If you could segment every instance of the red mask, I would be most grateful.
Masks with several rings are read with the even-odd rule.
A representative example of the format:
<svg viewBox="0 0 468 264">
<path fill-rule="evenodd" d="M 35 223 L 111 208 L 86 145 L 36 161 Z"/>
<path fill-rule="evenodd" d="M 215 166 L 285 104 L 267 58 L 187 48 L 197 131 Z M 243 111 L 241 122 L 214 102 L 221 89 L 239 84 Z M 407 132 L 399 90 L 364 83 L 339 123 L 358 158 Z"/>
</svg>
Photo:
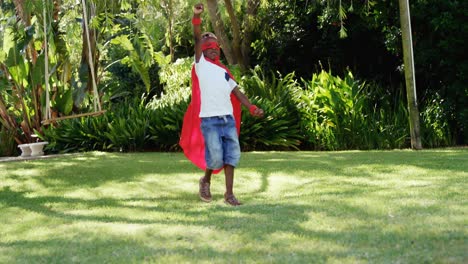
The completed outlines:
<svg viewBox="0 0 468 264">
<path fill-rule="evenodd" d="M 202 51 L 204 51 L 208 49 L 215 49 L 219 50 L 220 48 L 217 42 L 207 42 L 202 44 Z"/>
</svg>

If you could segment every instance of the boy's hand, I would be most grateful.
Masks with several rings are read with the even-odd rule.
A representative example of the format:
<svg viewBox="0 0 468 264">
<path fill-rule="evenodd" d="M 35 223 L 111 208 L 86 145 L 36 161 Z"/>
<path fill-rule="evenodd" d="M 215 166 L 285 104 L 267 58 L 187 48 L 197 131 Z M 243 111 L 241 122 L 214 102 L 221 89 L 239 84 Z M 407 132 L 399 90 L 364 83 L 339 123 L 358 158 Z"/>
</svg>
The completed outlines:
<svg viewBox="0 0 468 264">
<path fill-rule="evenodd" d="M 253 115 L 256 117 L 263 117 L 264 115 L 264 111 L 262 109 L 258 108 L 259 109 L 256 109 Z"/>
<path fill-rule="evenodd" d="M 259 117 L 263 117 L 264 113 L 264 111 L 260 108 L 256 107 L 258 106 L 253 105 L 249 108 L 249 112 L 250 112 L 252 116 Z"/>
<path fill-rule="evenodd" d="M 203 13 L 204 9 L 204 5 L 201 3 L 197 3 L 199 4 L 195 4 L 193 8 L 193 11 L 194 15 L 201 15 L 199 14 Z"/>
</svg>

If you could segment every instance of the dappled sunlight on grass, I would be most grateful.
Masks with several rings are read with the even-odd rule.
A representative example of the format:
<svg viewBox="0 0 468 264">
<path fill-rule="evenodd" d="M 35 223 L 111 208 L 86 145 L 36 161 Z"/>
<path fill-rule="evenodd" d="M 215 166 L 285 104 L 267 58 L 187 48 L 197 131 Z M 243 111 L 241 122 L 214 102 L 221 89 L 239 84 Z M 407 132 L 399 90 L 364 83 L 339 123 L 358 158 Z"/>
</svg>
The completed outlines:
<svg viewBox="0 0 468 264">
<path fill-rule="evenodd" d="M 108 153 L 94 152 L 54 159 L 0 163 L 0 263 L 60 262 L 129 263 L 135 262 L 196 263 L 248 262 L 299 263 L 323 262 L 348 263 L 372 262 L 377 263 L 466 262 L 466 202 L 468 150 L 432 150 L 417 152 L 404 150 L 375 152 L 356 151 L 342 152 L 256 152 L 244 153 L 239 167 L 236 171 L 234 191 L 244 205 L 234 208 L 224 205 L 222 197 L 225 189 L 223 172 L 212 177 L 213 202 L 209 204 L 200 202 L 198 196 L 198 180 L 203 174 L 180 153 Z"/>
</svg>

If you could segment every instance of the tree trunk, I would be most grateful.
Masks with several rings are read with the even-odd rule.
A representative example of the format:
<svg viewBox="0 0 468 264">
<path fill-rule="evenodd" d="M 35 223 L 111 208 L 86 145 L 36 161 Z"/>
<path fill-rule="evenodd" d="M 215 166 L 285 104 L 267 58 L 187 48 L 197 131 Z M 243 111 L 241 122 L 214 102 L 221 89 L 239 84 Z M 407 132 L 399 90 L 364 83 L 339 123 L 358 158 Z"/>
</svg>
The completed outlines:
<svg viewBox="0 0 468 264">
<path fill-rule="evenodd" d="M 400 19 L 402 35 L 404 62 L 404 66 L 406 85 L 409 115 L 409 119 L 411 139 L 411 148 L 418 150 L 422 148 L 420 133 L 420 127 L 418 106 L 417 101 L 416 88 L 413 53 L 411 30 L 410 11 L 408 0 L 399 0 Z"/>
<path fill-rule="evenodd" d="M 83 22 L 82 29 L 83 32 L 82 37 L 82 41 L 83 45 L 82 54 L 81 64 L 87 66 L 88 70 L 88 79 L 86 89 L 89 93 L 93 93 L 93 88 L 91 68 L 89 64 L 90 59 L 94 65 L 94 76 L 97 76 L 98 68 L 98 57 L 96 43 L 96 31 L 90 28 L 89 29 L 89 41 L 91 45 L 91 59 L 89 57 L 88 36 Z M 88 28 L 92 17 L 95 16 L 95 9 L 94 5 L 90 2 L 89 8 L 84 6 L 83 8 L 88 8 L 88 16 L 90 16 L 86 18 L 83 13 L 83 19 L 86 19 L 88 22 Z M 97 96 L 99 95 L 94 95 Z"/>
<path fill-rule="evenodd" d="M 172 0 L 168 0 L 168 12 L 170 15 L 168 20 L 169 24 L 168 23 L 169 39 L 169 46 L 170 52 L 171 62 L 174 62 L 175 57 L 174 54 L 173 34 L 173 19 L 174 17 Z"/>
<path fill-rule="evenodd" d="M 228 62 L 228 64 L 233 65 L 237 64 L 236 58 L 233 54 L 232 47 L 230 42 L 226 34 L 224 29 L 224 25 L 220 16 L 218 12 L 218 4 L 217 0 L 207 0 L 208 11 L 210 16 L 212 25 L 214 29 L 215 33 L 222 48 L 224 54 Z"/>
<path fill-rule="evenodd" d="M 232 40 L 233 45 L 232 46 L 235 59 L 239 65 L 242 71 L 245 71 L 248 67 L 245 65 L 243 55 L 241 49 L 241 34 L 239 25 L 234 10 L 231 0 L 225 0 L 226 8 L 229 15 L 230 20 L 232 28 L 233 42 Z"/>
<path fill-rule="evenodd" d="M 17 83 L 18 86 L 16 90 L 20 105 L 23 119 L 21 122 L 21 126 L 24 136 L 26 142 L 31 142 L 32 139 L 31 136 L 33 129 L 32 130 L 31 119 L 28 113 L 28 108 L 25 101 L 24 96 L 26 95 L 25 88 L 22 83 Z M 15 0 L 14 3 L 17 17 L 17 21 L 20 21 L 27 27 L 31 25 L 31 15 L 28 11 L 26 7 L 25 0 Z M 37 52 L 34 47 L 34 41 L 30 41 L 28 45 L 26 50 L 25 59 L 32 62 L 33 65 L 37 62 Z M 39 96 L 38 90 L 33 87 L 32 89 L 33 99 Z M 40 119 L 40 116 L 37 116 L 38 113 L 36 112 L 36 119 Z M 23 63 L 28 63 L 27 61 Z M 40 127 L 35 127 L 38 129 Z M 35 117 L 31 118 L 35 119 Z"/>
<path fill-rule="evenodd" d="M 173 25 L 174 23 L 173 18 L 174 20 L 173 4 L 172 0 L 162 0 L 161 2 L 161 6 L 162 8 L 165 12 L 166 18 L 168 22 L 167 35 L 167 39 L 166 43 L 169 47 L 171 62 L 174 62 L 175 57 L 174 54 L 173 33 Z"/>
<path fill-rule="evenodd" d="M 258 11 L 258 8 L 260 4 L 260 0 L 248 0 L 247 6 L 246 17 L 244 23 L 244 32 L 241 50 L 244 61 L 244 65 L 245 64 L 247 68 L 250 68 L 250 57 L 252 33 L 253 29 L 254 29 L 255 17 Z"/>
<path fill-rule="evenodd" d="M 16 12 L 17 20 L 21 20 L 26 25 L 30 25 L 30 20 L 27 15 L 24 7 L 26 6 L 24 4 L 25 0 L 14 0 L 14 3 Z"/>
<path fill-rule="evenodd" d="M 54 7 L 53 16 L 52 16 L 54 21 L 59 21 L 59 17 L 60 9 L 62 4 L 62 0 L 54 0 Z"/>
</svg>

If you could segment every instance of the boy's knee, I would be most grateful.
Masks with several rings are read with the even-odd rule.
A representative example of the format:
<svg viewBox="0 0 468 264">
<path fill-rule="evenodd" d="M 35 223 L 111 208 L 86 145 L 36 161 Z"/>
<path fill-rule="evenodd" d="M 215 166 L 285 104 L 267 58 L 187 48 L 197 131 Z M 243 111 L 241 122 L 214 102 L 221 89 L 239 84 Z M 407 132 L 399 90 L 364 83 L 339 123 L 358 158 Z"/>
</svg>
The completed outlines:
<svg viewBox="0 0 468 264">
<path fill-rule="evenodd" d="M 223 167 L 224 166 L 224 162 L 222 158 L 215 158 L 217 159 L 213 159 L 212 162 L 211 167 L 212 165 L 213 169 L 219 169 Z"/>
<path fill-rule="evenodd" d="M 210 169 L 219 169 L 223 167 L 224 165 L 224 161 L 223 156 L 221 153 L 217 152 L 218 153 L 211 153 L 210 157 L 207 160 L 207 164 Z"/>
</svg>

